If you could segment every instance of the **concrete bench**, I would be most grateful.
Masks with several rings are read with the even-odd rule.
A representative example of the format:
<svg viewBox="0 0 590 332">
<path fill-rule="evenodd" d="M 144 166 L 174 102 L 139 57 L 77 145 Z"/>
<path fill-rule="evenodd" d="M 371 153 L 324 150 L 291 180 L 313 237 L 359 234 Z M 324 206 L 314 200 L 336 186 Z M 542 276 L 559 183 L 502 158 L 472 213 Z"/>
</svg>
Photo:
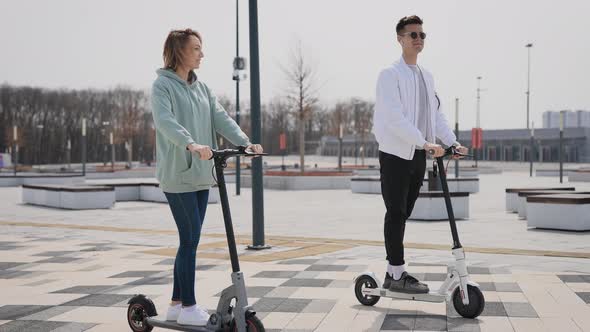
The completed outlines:
<svg viewBox="0 0 590 332">
<path fill-rule="evenodd" d="M 272 171 L 268 171 L 264 173 L 263 182 L 264 189 L 281 190 L 333 190 L 350 189 L 351 184 L 352 172 L 344 172 L 334 176 L 334 172 L 320 171 L 316 172 L 310 171 L 303 176 L 299 176 L 297 171 L 278 172 Z M 242 188 L 251 188 L 252 184 L 252 179 L 251 175 L 245 175 L 240 177 Z M 280 174 L 285 172 L 285 176 Z"/>
<path fill-rule="evenodd" d="M 354 177 L 350 179 L 350 185 L 352 193 L 375 194 L 381 194 L 380 176 L 366 176 L 358 177 Z M 460 192 L 477 193 L 479 190 L 479 179 L 475 178 L 458 178 L 460 179 L 451 178 L 447 180 L 450 192 Z M 436 180 L 439 186 L 433 188 L 429 188 L 428 181 L 426 178 L 420 190 L 421 192 L 436 191 L 442 191 L 442 187 L 440 185 L 438 178 Z"/>
<path fill-rule="evenodd" d="M 417 220 L 448 220 L 448 216 L 444 199 L 443 191 L 432 191 L 430 192 L 420 192 L 419 197 L 416 202 L 411 215 L 408 219 Z M 469 192 L 450 192 L 455 219 L 469 219 Z"/>
<path fill-rule="evenodd" d="M 96 184 L 99 186 L 108 186 L 114 188 L 116 196 L 116 201 L 137 201 L 160 202 L 167 203 L 166 197 L 160 188 L 159 183 L 155 180 L 128 181 L 123 180 L 119 181 L 102 181 Z M 210 189 L 208 203 L 219 203 L 219 191 L 216 185 Z"/>
<path fill-rule="evenodd" d="M 590 191 L 574 191 L 552 190 L 545 190 L 547 191 L 539 190 L 534 191 L 520 191 L 518 194 L 518 214 L 519 218 L 526 219 L 527 215 L 527 198 L 532 196 L 543 195 L 548 195 L 571 194 L 590 194 Z"/>
<path fill-rule="evenodd" d="M 579 170 L 572 171 L 568 173 L 568 181 L 571 182 L 590 182 L 590 169 L 577 169 Z"/>
<path fill-rule="evenodd" d="M 365 177 L 379 176 L 380 174 L 380 169 L 378 168 L 367 168 L 363 169 L 357 169 L 353 170 L 353 174 L 354 176 Z"/>
<path fill-rule="evenodd" d="M 511 212 L 518 213 L 518 193 L 521 191 L 537 191 L 558 190 L 569 191 L 573 191 L 576 189 L 573 187 L 532 187 L 528 188 L 506 188 L 506 211 Z"/>
<path fill-rule="evenodd" d="M 479 192 L 479 179 L 475 177 L 461 177 L 457 178 L 451 177 L 447 179 L 448 188 L 450 192 L 464 192 L 475 193 Z M 442 191 L 442 186 L 440 178 L 436 177 L 434 183 L 429 183 L 429 179 L 424 179 L 424 183 L 422 187 L 421 186 L 421 191 Z"/>
<path fill-rule="evenodd" d="M 68 186 L 80 184 L 83 184 L 85 177 L 80 174 L 59 174 L 35 173 L 25 174 L 19 173 L 16 177 L 11 174 L 0 174 L 0 187 L 14 187 L 22 185 L 57 185 Z"/>
<path fill-rule="evenodd" d="M 22 197 L 23 203 L 66 209 L 78 210 L 87 209 L 105 209 L 113 207 L 115 202 L 115 193 L 114 188 L 106 186 L 71 186 L 49 185 L 23 185 L 22 190 Z"/>
<path fill-rule="evenodd" d="M 163 191 L 159 187 L 159 183 L 142 183 L 139 189 L 140 200 L 144 201 L 157 202 L 167 203 L 168 202 Z M 216 185 L 209 189 L 208 203 L 212 204 L 220 202 L 219 189 Z"/>
<path fill-rule="evenodd" d="M 535 172 L 535 176 L 540 177 L 558 177 L 559 175 L 559 169 L 537 169 Z M 571 169 L 563 169 L 563 176 L 568 176 L 568 174 L 572 174 L 570 173 L 576 170 Z"/>
<path fill-rule="evenodd" d="M 352 193 L 373 194 L 381 194 L 381 187 L 380 176 L 379 175 L 375 176 L 371 176 L 353 177 L 350 180 L 350 185 Z"/>
<path fill-rule="evenodd" d="M 527 225 L 531 227 L 549 229 L 567 230 L 576 231 L 586 231 L 590 230 L 590 195 L 574 194 L 560 194 L 558 195 L 543 195 L 531 196 L 527 198 Z"/>
</svg>

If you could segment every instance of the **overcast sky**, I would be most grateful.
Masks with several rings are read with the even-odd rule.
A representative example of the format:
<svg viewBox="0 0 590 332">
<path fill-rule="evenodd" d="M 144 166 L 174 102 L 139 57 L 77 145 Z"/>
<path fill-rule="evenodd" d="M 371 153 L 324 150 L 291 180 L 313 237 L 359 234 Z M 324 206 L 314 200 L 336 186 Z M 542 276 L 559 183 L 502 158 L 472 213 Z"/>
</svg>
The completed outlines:
<svg viewBox="0 0 590 332">
<path fill-rule="evenodd" d="M 474 127 L 475 120 L 477 76 L 482 76 L 481 123 L 483 128 L 521 128 L 526 126 L 526 105 L 527 43 L 534 43 L 531 53 L 531 116 L 536 128 L 541 126 L 541 115 L 544 110 L 590 109 L 590 39 L 589 0 L 497 0 L 493 1 L 463 0 L 400 1 L 394 0 L 259 0 L 260 61 L 261 65 L 261 94 L 263 102 L 284 92 L 285 80 L 279 64 L 286 64 L 289 52 L 298 38 L 302 41 L 305 54 L 315 65 L 320 101 L 326 105 L 352 96 L 374 100 L 375 83 L 379 70 L 398 59 L 401 49 L 395 38 L 395 24 L 401 16 L 416 14 L 422 17 L 428 37 L 419 62 L 434 74 L 438 92 L 449 120 L 454 121 L 454 98 L 460 98 L 460 123 L 462 128 Z M 164 40 L 170 29 L 192 27 L 203 34 L 205 58 L 197 74 L 218 94 L 234 98 L 235 84 L 231 79 L 233 58 L 235 54 L 235 0 L 82 0 L 1 0 L 0 5 L 0 83 L 53 88 L 109 88 L 121 85 L 148 90 L 155 77 L 155 70 L 162 66 L 161 55 Z M 240 54 L 248 56 L 248 1 L 240 0 Z M 249 98 L 249 81 L 241 83 L 243 97 Z"/>
</svg>

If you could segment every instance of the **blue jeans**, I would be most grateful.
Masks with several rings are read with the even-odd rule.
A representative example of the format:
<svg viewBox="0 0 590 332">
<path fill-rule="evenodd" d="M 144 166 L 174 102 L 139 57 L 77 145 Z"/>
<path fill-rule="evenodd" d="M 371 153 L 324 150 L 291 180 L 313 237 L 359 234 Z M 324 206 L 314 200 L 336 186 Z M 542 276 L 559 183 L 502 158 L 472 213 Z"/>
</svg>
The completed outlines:
<svg viewBox="0 0 590 332">
<path fill-rule="evenodd" d="M 196 304 L 195 291 L 195 286 L 196 252 L 206 211 L 208 200 L 209 190 L 202 190 L 202 191 L 179 193 L 164 193 L 167 199 L 175 221 L 177 225 L 180 242 L 175 261 L 174 268 L 174 280 L 172 301 L 181 301 L 183 306 L 191 306 Z"/>
</svg>

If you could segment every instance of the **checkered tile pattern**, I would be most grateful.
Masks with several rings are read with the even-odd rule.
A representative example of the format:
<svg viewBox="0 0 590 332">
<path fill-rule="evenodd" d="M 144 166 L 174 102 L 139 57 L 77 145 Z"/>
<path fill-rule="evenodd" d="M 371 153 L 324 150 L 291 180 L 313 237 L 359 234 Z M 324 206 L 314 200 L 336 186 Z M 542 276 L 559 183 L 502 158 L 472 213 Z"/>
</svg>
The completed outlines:
<svg viewBox="0 0 590 332">
<path fill-rule="evenodd" d="M 590 331 L 590 275 L 575 273 L 552 274 L 509 271 L 506 267 L 469 266 L 470 278 L 479 283 L 486 300 L 485 310 L 477 320 L 464 319 L 455 312 L 453 305 L 383 299 L 373 307 L 362 306 L 355 300 L 352 279 L 364 270 L 382 271 L 384 263 L 379 260 L 362 258 L 362 247 L 357 247 L 358 255 L 327 255 L 262 263 L 242 262 L 249 300 L 269 331 L 536 331 L 561 326 L 563 331 Z M 127 301 L 135 294 L 142 293 L 153 299 L 160 313 L 164 313 L 171 293 L 173 259 L 146 253 L 154 246 L 132 245 L 110 242 L 89 242 L 72 238 L 67 239 L 16 235 L 0 235 L 0 332 L 35 331 L 129 331 L 126 320 Z M 215 259 L 199 259 L 197 266 L 197 301 L 208 308 L 215 308 L 220 293 L 230 282 L 231 269 L 227 261 Z M 416 277 L 429 283 L 431 290 L 441 284 L 446 275 L 447 266 L 439 262 L 409 264 L 408 270 Z"/>
</svg>

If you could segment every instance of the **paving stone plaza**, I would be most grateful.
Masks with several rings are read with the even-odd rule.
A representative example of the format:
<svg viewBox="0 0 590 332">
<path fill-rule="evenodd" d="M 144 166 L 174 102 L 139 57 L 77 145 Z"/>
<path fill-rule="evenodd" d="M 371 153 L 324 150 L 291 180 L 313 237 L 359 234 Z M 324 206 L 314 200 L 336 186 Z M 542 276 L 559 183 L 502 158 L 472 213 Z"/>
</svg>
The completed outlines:
<svg viewBox="0 0 590 332">
<path fill-rule="evenodd" d="M 379 195 L 354 194 L 349 190 L 298 191 L 264 190 L 266 241 L 273 249 L 258 251 L 244 250 L 251 241 L 251 190 L 243 187 L 241 196 L 235 196 L 235 184 L 228 184 L 242 270 L 245 276 L 249 301 L 269 331 L 590 331 L 590 232 L 572 232 L 527 228 L 527 221 L 505 210 L 505 188 L 513 187 L 559 186 L 558 177 L 529 177 L 527 169 L 506 169 L 500 174 L 480 174 L 480 191 L 470 196 L 470 218 L 456 222 L 466 252 L 470 277 L 479 284 L 486 300 L 485 309 L 476 320 L 459 317 L 452 305 L 381 298 L 374 307 L 362 306 L 355 297 L 353 280 L 360 272 L 373 271 L 380 279 L 385 273 L 383 238 L 383 201 Z M 21 204 L 21 187 L 8 187 L 0 190 L 0 331 L 130 331 L 126 318 L 127 302 L 134 294 L 144 293 L 154 300 L 159 313 L 165 313 L 172 289 L 172 271 L 178 238 L 176 228 L 167 203 L 117 202 L 114 208 L 102 210 L 66 210 Z M 453 261 L 448 221 L 408 221 L 405 240 L 408 271 L 435 289 L 445 279 L 448 263 Z M 197 302 L 211 310 L 215 309 L 221 290 L 230 283 L 231 268 L 228 257 L 220 204 L 210 204 L 197 254 L 196 285 Z M 578 190 L 590 190 L 590 182 L 566 182 L 562 185 L 573 186 Z"/>
</svg>

